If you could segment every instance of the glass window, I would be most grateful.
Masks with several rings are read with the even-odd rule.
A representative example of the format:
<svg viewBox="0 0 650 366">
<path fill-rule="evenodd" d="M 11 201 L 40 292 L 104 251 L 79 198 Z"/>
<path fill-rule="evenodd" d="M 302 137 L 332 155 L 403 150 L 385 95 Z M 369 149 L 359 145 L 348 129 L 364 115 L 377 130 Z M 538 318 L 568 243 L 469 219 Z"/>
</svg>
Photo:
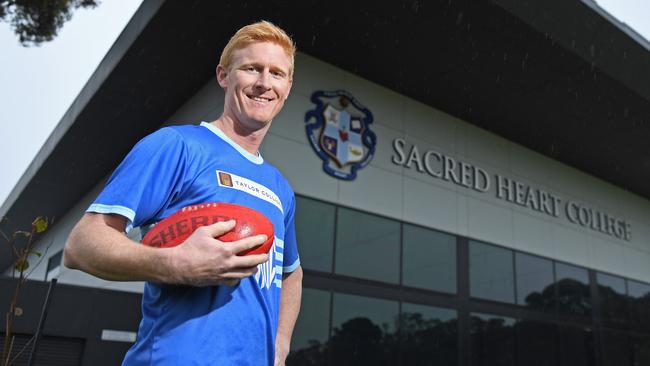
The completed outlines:
<svg viewBox="0 0 650 366">
<path fill-rule="evenodd" d="M 515 253 L 516 267 L 517 304 L 525 306 L 532 309 L 548 312 L 555 312 L 555 294 L 553 272 L 553 261 L 546 259 L 521 253 Z"/>
<path fill-rule="evenodd" d="M 399 257 L 400 223 L 392 220 L 339 207 L 337 221 L 336 252 L 336 273 L 346 275 L 386 282 L 399 283 Z"/>
<path fill-rule="evenodd" d="M 296 234 L 301 260 L 301 266 L 304 268 L 326 272 L 331 272 L 332 268 L 335 216 L 335 206 L 298 196 L 296 203 Z"/>
<path fill-rule="evenodd" d="M 287 365 L 324 365 L 326 361 L 326 353 L 329 334 L 330 293 L 326 291 L 304 288 L 302 294 L 302 301 L 300 314 L 296 324 L 292 338 L 290 354 L 287 359 Z"/>
<path fill-rule="evenodd" d="M 629 280 L 627 281 L 628 287 L 630 324 L 636 329 L 645 332 L 650 332 L 650 307 L 650 285 L 643 283 Z"/>
<path fill-rule="evenodd" d="M 515 319 L 493 315 L 487 315 L 474 313 L 470 315 L 470 365 L 475 366 L 515 366 L 514 353 L 514 331 Z"/>
<path fill-rule="evenodd" d="M 558 310 L 561 315 L 581 316 L 590 317 L 592 312 L 592 304 L 588 270 L 584 268 L 558 262 L 555 263 L 556 281 L 558 292 Z"/>
<path fill-rule="evenodd" d="M 601 366 L 626 366 L 631 365 L 630 358 L 630 353 L 631 351 L 628 337 L 625 333 L 604 329 L 601 331 Z"/>
<path fill-rule="evenodd" d="M 599 295 L 603 320 L 611 325 L 613 324 L 620 325 L 626 322 L 627 318 L 627 311 L 626 286 L 624 278 L 597 272 L 597 279 Z"/>
<path fill-rule="evenodd" d="M 400 340 L 401 364 L 406 365 L 457 366 L 458 339 L 457 334 L 457 312 L 454 310 L 420 305 L 403 303 L 400 319 Z"/>
<path fill-rule="evenodd" d="M 591 366 L 596 364 L 595 357 L 594 339 L 593 332 L 588 328 L 574 327 L 566 325 L 558 325 L 559 347 L 558 357 L 560 366 Z"/>
<path fill-rule="evenodd" d="M 403 285 L 427 289 L 436 291 L 456 293 L 456 240 L 455 236 L 431 230 L 410 225 L 403 225 L 403 262 L 402 266 L 403 272 Z"/>
<path fill-rule="evenodd" d="M 645 365 L 650 365 L 650 336 L 636 336 L 631 338 L 633 349 L 633 361 L 632 365 L 638 366 Z"/>
<path fill-rule="evenodd" d="M 393 365 L 398 363 L 398 343 L 396 331 L 396 325 L 398 318 L 398 302 L 346 294 L 334 293 L 332 331 L 329 346 L 329 352 L 331 364 L 336 365 Z"/>
<path fill-rule="evenodd" d="M 555 325 L 533 321 L 525 320 L 521 320 L 517 322 L 516 331 L 517 340 L 516 344 L 517 352 L 517 365 L 536 366 L 555 366 Z"/>
<path fill-rule="evenodd" d="M 470 241 L 469 251 L 470 259 L 470 295 L 473 297 L 498 301 L 511 303 L 515 303 L 513 273 L 513 251 L 473 241 Z"/>
</svg>

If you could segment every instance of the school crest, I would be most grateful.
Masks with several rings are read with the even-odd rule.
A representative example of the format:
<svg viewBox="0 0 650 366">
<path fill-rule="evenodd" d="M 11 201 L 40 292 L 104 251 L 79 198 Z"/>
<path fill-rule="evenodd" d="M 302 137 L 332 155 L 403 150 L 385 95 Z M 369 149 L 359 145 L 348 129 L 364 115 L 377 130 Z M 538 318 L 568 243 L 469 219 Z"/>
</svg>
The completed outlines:
<svg viewBox="0 0 650 366">
<path fill-rule="evenodd" d="M 307 137 L 313 149 L 323 161 L 323 168 L 326 173 L 334 177 L 345 180 L 354 180 L 358 170 L 364 167 L 371 161 L 375 151 L 376 136 L 370 129 L 370 125 L 373 121 L 372 113 L 349 93 L 342 90 L 336 91 L 317 91 L 312 94 L 311 100 L 317 107 L 306 113 L 305 120 Z"/>
</svg>

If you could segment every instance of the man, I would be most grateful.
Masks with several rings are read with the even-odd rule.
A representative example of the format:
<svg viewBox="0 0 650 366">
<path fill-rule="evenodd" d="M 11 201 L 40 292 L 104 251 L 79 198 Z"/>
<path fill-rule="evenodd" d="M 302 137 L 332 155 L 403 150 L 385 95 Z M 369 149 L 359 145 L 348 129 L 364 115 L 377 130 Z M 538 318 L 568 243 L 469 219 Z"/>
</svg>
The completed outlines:
<svg viewBox="0 0 650 366">
<path fill-rule="evenodd" d="M 164 128 L 146 137 L 137 144 L 112 175 L 104 189 L 71 233 L 65 248 L 65 265 L 110 280 L 146 280 L 142 306 L 143 316 L 136 342 L 125 357 L 124 365 L 283 365 L 289 351 L 290 339 L 300 306 L 302 274 L 296 246 L 294 226 L 295 199 L 292 189 L 278 171 L 263 160 L 258 151 L 263 139 L 288 96 L 292 85 L 295 45 L 282 29 L 263 21 L 243 27 L 232 38 L 223 50 L 216 74 L 218 83 L 225 91 L 224 112 L 217 120 L 197 126 L 177 126 Z M 133 226 L 145 226 L 159 221 L 185 206 L 209 202 L 237 203 L 256 209 L 273 222 L 275 241 L 270 253 L 237 257 L 238 252 L 257 246 L 267 240 L 263 234 L 224 244 L 216 238 L 234 228 L 235 221 L 218 223 L 197 229 L 182 245 L 171 248 L 154 248 L 131 242 L 124 233 Z"/>
</svg>

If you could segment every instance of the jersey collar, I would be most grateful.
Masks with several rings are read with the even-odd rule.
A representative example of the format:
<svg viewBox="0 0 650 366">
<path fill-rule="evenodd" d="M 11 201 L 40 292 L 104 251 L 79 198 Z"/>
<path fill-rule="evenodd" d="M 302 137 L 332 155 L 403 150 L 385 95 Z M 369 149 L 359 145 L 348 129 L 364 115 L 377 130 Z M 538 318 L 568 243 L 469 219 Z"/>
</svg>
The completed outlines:
<svg viewBox="0 0 650 366">
<path fill-rule="evenodd" d="M 247 151 L 230 138 L 222 131 L 217 127 L 210 123 L 203 121 L 200 125 L 208 129 L 234 148 L 244 157 L 250 161 L 255 164 L 262 164 L 264 161 L 260 153 L 256 155 L 251 153 Z"/>
</svg>

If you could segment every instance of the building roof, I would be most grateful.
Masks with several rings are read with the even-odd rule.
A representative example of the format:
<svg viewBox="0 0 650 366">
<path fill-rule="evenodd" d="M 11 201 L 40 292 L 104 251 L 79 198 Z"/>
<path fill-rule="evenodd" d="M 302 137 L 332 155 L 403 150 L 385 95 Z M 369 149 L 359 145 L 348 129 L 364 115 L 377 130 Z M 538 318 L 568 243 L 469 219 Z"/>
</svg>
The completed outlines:
<svg viewBox="0 0 650 366">
<path fill-rule="evenodd" d="M 62 217 L 81 197 L 110 173 L 136 141 L 156 128 L 211 78 L 221 50 L 236 28 L 256 20 L 267 19 L 285 28 L 295 38 L 300 51 L 353 73 L 632 192 L 646 199 L 650 198 L 650 155 L 646 144 L 650 135 L 650 51 L 647 42 L 588 0 L 474 0 L 370 2 L 304 0 L 300 2 L 282 1 L 255 2 L 225 1 L 151 1 L 145 0 L 0 209 L 11 221 L 2 225 L 5 231 L 28 226 L 35 215 Z M 10 256 L 0 253 L 0 265 L 9 266 Z"/>
</svg>

